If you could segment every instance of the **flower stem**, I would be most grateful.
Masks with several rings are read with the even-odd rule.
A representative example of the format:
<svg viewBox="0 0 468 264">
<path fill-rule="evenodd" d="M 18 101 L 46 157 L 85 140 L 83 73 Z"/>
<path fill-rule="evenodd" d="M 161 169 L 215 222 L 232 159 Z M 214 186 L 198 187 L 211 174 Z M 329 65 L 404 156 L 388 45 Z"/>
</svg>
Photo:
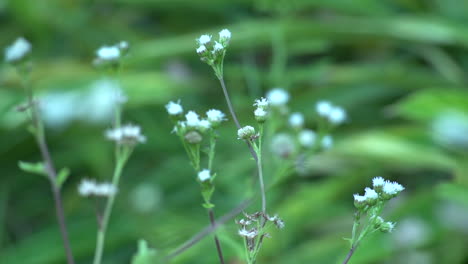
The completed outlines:
<svg viewBox="0 0 468 264">
<path fill-rule="evenodd" d="M 222 251 L 221 245 L 218 238 L 216 234 L 214 236 L 214 240 L 216 245 L 218 256 L 221 264 L 225 264 L 224 259 Z M 209 216 L 210 220 L 210 223 L 213 228 L 215 227 L 215 219 L 214 212 L 212 208 L 209 208 L 208 211 Z"/>
<path fill-rule="evenodd" d="M 266 199 L 264 182 L 263 178 L 262 159 L 262 146 L 263 128 L 263 124 L 260 124 L 259 140 L 257 156 L 257 165 L 259 181 L 260 188 L 262 201 L 262 213 L 266 215 Z"/>
<path fill-rule="evenodd" d="M 356 245 L 355 245 L 353 246 L 352 246 L 346 257 L 346 258 L 343 262 L 342 264 L 347 264 L 351 258 L 355 251 L 356 247 Z"/>
<path fill-rule="evenodd" d="M 56 211 L 56 215 L 58 222 L 68 264 L 74 264 L 74 259 L 69 239 L 64 212 L 60 187 L 56 184 L 57 173 L 50 154 L 46 140 L 43 125 L 39 116 L 38 110 L 37 110 L 32 91 L 27 84 L 27 78 L 26 74 L 22 74 L 22 81 L 27 93 L 29 112 L 32 125 L 34 129 L 34 136 L 44 162 L 47 175 L 50 182 Z"/>
</svg>

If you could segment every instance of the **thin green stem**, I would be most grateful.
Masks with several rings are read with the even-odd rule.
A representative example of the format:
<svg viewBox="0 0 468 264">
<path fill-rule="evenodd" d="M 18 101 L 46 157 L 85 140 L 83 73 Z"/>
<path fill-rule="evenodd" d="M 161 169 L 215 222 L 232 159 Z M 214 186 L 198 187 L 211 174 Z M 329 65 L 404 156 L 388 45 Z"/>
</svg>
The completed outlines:
<svg viewBox="0 0 468 264">
<path fill-rule="evenodd" d="M 265 188 L 263 176 L 262 159 L 262 146 L 263 128 L 263 124 L 260 124 L 259 129 L 260 130 L 259 135 L 259 142 L 257 150 L 258 150 L 257 155 L 257 165 L 259 181 L 261 195 L 262 201 L 262 213 L 266 215 L 266 201 Z"/>
</svg>

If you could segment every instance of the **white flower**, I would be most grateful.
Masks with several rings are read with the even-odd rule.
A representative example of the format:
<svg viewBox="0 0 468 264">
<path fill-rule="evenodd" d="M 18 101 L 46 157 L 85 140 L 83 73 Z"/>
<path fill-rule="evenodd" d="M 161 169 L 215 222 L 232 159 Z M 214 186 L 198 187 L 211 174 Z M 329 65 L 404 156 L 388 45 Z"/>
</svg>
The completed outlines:
<svg viewBox="0 0 468 264">
<path fill-rule="evenodd" d="M 288 92 L 281 88 L 274 88 L 267 93 L 267 98 L 271 105 L 278 106 L 285 105 L 289 100 L 289 96 Z"/>
<path fill-rule="evenodd" d="M 214 52 L 223 50 L 224 48 L 224 46 L 220 43 L 216 41 L 215 40 L 215 45 L 213 46 Z"/>
<path fill-rule="evenodd" d="M 255 129 L 251 126 L 245 126 L 239 129 L 238 130 L 238 138 L 241 139 L 249 139 L 253 136 L 255 135 Z"/>
<path fill-rule="evenodd" d="M 366 187 L 365 189 L 365 193 L 364 197 L 368 200 L 376 200 L 378 197 L 378 195 L 376 191 L 370 188 Z"/>
<path fill-rule="evenodd" d="M 118 128 L 111 129 L 106 131 L 106 137 L 110 140 L 116 141 L 117 143 L 122 144 L 130 144 L 130 145 L 138 143 L 143 143 L 147 140 L 145 136 L 141 134 L 141 127 L 129 124 Z"/>
<path fill-rule="evenodd" d="M 101 60 L 106 61 L 114 61 L 119 59 L 121 54 L 120 50 L 118 46 L 104 46 L 100 48 L 99 48 L 96 53 L 98 58 Z"/>
<path fill-rule="evenodd" d="M 205 169 L 204 169 L 198 173 L 198 179 L 202 182 L 203 182 L 211 178 L 210 171 L 211 170 Z"/>
<path fill-rule="evenodd" d="M 403 186 L 396 182 L 385 181 L 384 185 L 383 186 L 383 192 L 389 195 L 395 195 L 399 193 L 405 189 Z"/>
<path fill-rule="evenodd" d="M 204 45 L 210 42 L 211 40 L 211 36 L 209 35 L 204 34 L 206 35 L 202 35 L 198 38 L 198 42 L 200 45 Z"/>
<path fill-rule="evenodd" d="M 224 29 L 219 32 L 219 36 L 220 40 L 230 40 L 231 38 L 231 33 L 228 29 Z"/>
<path fill-rule="evenodd" d="M 93 196 L 110 196 L 114 195 L 117 191 L 117 189 L 113 184 L 109 183 L 97 183 L 93 180 L 91 180 L 83 179 L 78 187 L 78 191 L 81 196 L 86 196 L 84 197 Z"/>
<path fill-rule="evenodd" d="M 331 111 L 329 112 L 328 117 L 329 121 L 334 124 L 340 124 L 346 120 L 346 113 L 344 109 L 340 107 L 332 107 Z"/>
<path fill-rule="evenodd" d="M 328 117 L 333 107 L 331 103 L 327 101 L 319 101 L 316 105 L 316 110 L 319 115 L 324 117 Z"/>
<path fill-rule="evenodd" d="M 183 108 L 180 103 L 181 102 L 173 102 L 171 101 L 165 106 L 169 115 L 173 116 L 174 115 L 179 115 L 183 113 Z"/>
<path fill-rule="evenodd" d="M 301 131 L 298 136 L 299 143 L 304 147 L 308 147 L 307 148 L 311 147 L 315 144 L 316 138 L 316 134 L 314 131 L 306 129 Z"/>
<path fill-rule="evenodd" d="M 255 117 L 258 118 L 262 118 L 266 117 L 267 113 L 267 111 L 266 111 L 262 108 L 257 108 L 254 112 Z"/>
<path fill-rule="evenodd" d="M 293 138 L 289 135 L 284 133 L 279 133 L 274 136 L 272 140 L 271 145 L 272 152 L 281 157 L 286 158 L 290 156 L 295 150 L 295 146 Z"/>
<path fill-rule="evenodd" d="M 263 98 L 257 99 L 256 99 L 253 105 L 254 106 L 256 106 L 258 108 L 264 108 L 264 109 L 268 108 L 269 104 L 269 101 L 265 98 L 261 97 Z"/>
<path fill-rule="evenodd" d="M 201 120 L 200 120 L 199 124 L 199 128 L 204 131 L 210 128 L 211 126 L 211 125 L 210 121 L 206 120 L 207 119 L 203 119 Z"/>
<path fill-rule="evenodd" d="M 322 143 L 321 141 L 322 146 L 324 149 L 328 149 L 332 147 L 333 143 L 333 138 L 329 135 L 325 135 L 322 139 Z"/>
<path fill-rule="evenodd" d="M 296 128 L 301 128 L 303 126 L 304 122 L 304 117 L 301 113 L 297 112 L 290 114 L 289 120 L 288 120 L 291 127 Z"/>
<path fill-rule="evenodd" d="M 15 62 L 21 59 L 25 56 L 31 51 L 32 47 L 32 46 L 25 38 L 21 37 L 19 37 L 16 41 L 5 49 L 5 61 L 8 62 Z"/>
<path fill-rule="evenodd" d="M 250 231 L 249 231 L 244 228 L 243 228 L 239 230 L 238 234 L 243 237 L 245 237 L 251 239 L 255 238 L 258 234 L 258 232 L 254 229 L 253 229 Z"/>
<path fill-rule="evenodd" d="M 365 202 L 367 199 L 367 197 L 359 195 L 360 194 L 354 194 L 353 196 L 355 201 L 359 203 Z"/>
<path fill-rule="evenodd" d="M 122 41 L 118 43 L 118 45 L 119 49 L 123 50 L 127 50 L 129 47 L 129 43 L 126 41 Z"/>
<path fill-rule="evenodd" d="M 224 120 L 225 120 L 225 114 L 220 111 L 220 110 L 215 109 L 211 109 L 206 112 L 206 113 L 208 121 L 212 122 L 210 123 L 218 124 Z"/>
<path fill-rule="evenodd" d="M 376 187 L 381 187 L 385 184 L 385 180 L 382 177 L 378 176 L 378 177 L 373 178 L 372 183 L 373 181 L 373 185 L 374 189 Z"/>
<path fill-rule="evenodd" d="M 202 45 L 200 46 L 196 49 L 196 52 L 199 54 L 206 52 L 206 50 L 207 50 L 205 45 Z"/>
<path fill-rule="evenodd" d="M 244 225 L 250 225 L 252 222 L 248 220 L 242 219 L 238 221 L 238 224 L 246 226 Z"/>
<path fill-rule="evenodd" d="M 197 115 L 194 111 L 190 111 L 185 115 L 186 119 L 186 125 L 189 127 L 198 127 L 200 122 L 198 114 Z"/>
</svg>

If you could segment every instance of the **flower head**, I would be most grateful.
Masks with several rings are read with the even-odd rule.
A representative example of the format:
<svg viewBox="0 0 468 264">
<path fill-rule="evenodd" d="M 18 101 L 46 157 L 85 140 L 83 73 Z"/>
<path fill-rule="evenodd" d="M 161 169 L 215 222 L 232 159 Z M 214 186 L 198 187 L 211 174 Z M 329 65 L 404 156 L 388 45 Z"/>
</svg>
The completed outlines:
<svg viewBox="0 0 468 264">
<path fill-rule="evenodd" d="M 304 118 L 303 114 L 299 113 L 300 112 L 296 112 L 291 114 L 288 121 L 289 121 L 289 125 L 294 128 L 301 128 L 304 124 Z"/>
<path fill-rule="evenodd" d="M 261 123 L 265 122 L 268 112 L 263 108 L 258 108 L 254 111 L 255 119 L 260 123 Z"/>
<path fill-rule="evenodd" d="M 115 61 L 119 59 L 120 59 L 121 53 L 121 51 L 118 46 L 103 46 L 97 50 L 96 53 L 97 56 L 99 60 L 106 61 Z"/>
<path fill-rule="evenodd" d="M 346 112 L 343 108 L 334 106 L 328 114 L 328 118 L 331 123 L 335 124 L 339 124 L 343 123 L 346 119 Z"/>
<path fill-rule="evenodd" d="M 284 105 L 289 101 L 289 96 L 288 92 L 281 88 L 274 88 L 267 93 L 267 98 L 271 105 L 275 106 L 279 106 Z"/>
<path fill-rule="evenodd" d="M 372 183 L 373 181 L 373 186 L 374 188 L 378 187 L 382 187 L 385 183 L 385 181 L 382 177 L 378 176 L 378 177 L 373 178 Z"/>
<path fill-rule="evenodd" d="M 110 183 L 97 183 L 93 180 L 83 179 L 78 187 L 78 191 L 80 195 L 85 197 L 92 196 L 110 196 L 114 195 L 117 191 L 117 187 Z"/>
<path fill-rule="evenodd" d="M 173 116 L 177 115 L 181 115 L 183 112 L 183 108 L 180 102 L 173 102 L 171 101 L 165 106 L 167 111 L 169 115 Z"/>
<path fill-rule="evenodd" d="M 263 98 L 257 99 L 256 99 L 253 105 L 254 106 L 258 107 L 256 108 L 261 108 L 265 109 L 268 108 L 269 104 L 269 101 L 265 98 L 261 97 Z"/>
<path fill-rule="evenodd" d="M 385 181 L 384 185 L 383 186 L 383 192 L 388 195 L 391 196 L 395 196 L 399 193 L 405 189 L 403 186 L 396 182 Z"/>
<path fill-rule="evenodd" d="M 147 140 L 145 136 L 141 134 L 141 127 L 129 124 L 128 124 L 121 127 L 116 128 L 112 129 L 106 131 L 106 137 L 110 140 L 116 141 L 119 144 L 129 145 L 133 145 L 137 143 L 143 143 Z"/>
<path fill-rule="evenodd" d="M 5 61 L 10 63 L 19 61 L 20 60 L 26 56 L 27 54 L 31 52 L 32 46 L 25 38 L 21 37 L 19 37 L 16 41 L 5 49 Z"/>
<path fill-rule="evenodd" d="M 325 135 L 322 139 L 322 140 L 321 144 L 324 149 L 328 149 L 332 147 L 333 145 L 333 139 L 331 135 Z"/>
<path fill-rule="evenodd" d="M 202 182 L 209 180 L 211 177 L 210 170 L 206 169 L 204 169 L 198 173 L 198 179 Z"/>
<path fill-rule="evenodd" d="M 220 41 L 229 41 L 231 38 L 231 33 L 228 29 L 224 29 L 220 31 L 219 34 Z"/>
<path fill-rule="evenodd" d="M 195 128 L 199 126 L 200 124 L 200 120 L 198 114 L 193 111 L 190 111 L 185 115 L 186 119 L 186 125 L 189 127 L 195 127 Z"/>
<path fill-rule="evenodd" d="M 216 41 L 215 42 L 215 43 L 213 47 L 213 51 L 215 52 L 222 51 L 224 48 L 224 46 L 220 43 Z"/>
<path fill-rule="evenodd" d="M 300 144 L 304 147 L 309 148 L 313 146 L 314 146 L 316 139 L 316 134 L 313 130 L 305 129 L 300 132 L 298 138 Z"/>
<path fill-rule="evenodd" d="M 207 50 L 205 45 L 200 45 L 196 50 L 197 53 L 200 54 L 205 53 Z"/>
<path fill-rule="evenodd" d="M 243 139 L 247 140 L 250 139 L 255 136 L 255 129 L 251 126 L 245 126 L 239 129 L 237 134 L 239 139 Z"/>
<path fill-rule="evenodd" d="M 212 123 L 210 124 L 214 127 L 217 127 L 221 122 L 225 120 L 225 114 L 219 110 L 215 109 L 211 109 L 206 112 L 206 113 L 208 121 Z"/>
<path fill-rule="evenodd" d="M 203 34 L 205 35 L 201 35 L 197 40 L 200 45 L 204 45 L 210 42 L 211 40 L 211 35 Z"/>
<path fill-rule="evenodd" d="M 251 239 L 255 238 L 258 234 L 258 231 L 255 229 L 248 230 L 244 228 L 243 228 L 239 230 L 238 233 L 240 236 L 245 237 Z"/>
<path fill-rule="evenodd" d="M 319 115 L 324 117 L 328 117 L 333 107 L 331 103 L 327 101 L 318 101 L 316 105 L 316 110 Z"/>
<path fill-rule="evenodd" d="M 211 129 L 211 125 L 210 121 L 206 120 L 207 119 L 202 119 L 201 121 L 200 119 L 199 126 L 198 124 L 199 129 L 203 132 L 209 129 L 210 127 Z"/>
<path fill-rule="evenodd" d="M 376 191 L 370 188 L 366 187 L 365 189 L 365 193 L 364 197 L 365 197 L 367 201 L 370 201 L 368 202 L 374 201 L 378 199 L 378 195 Z"/>
</svg>

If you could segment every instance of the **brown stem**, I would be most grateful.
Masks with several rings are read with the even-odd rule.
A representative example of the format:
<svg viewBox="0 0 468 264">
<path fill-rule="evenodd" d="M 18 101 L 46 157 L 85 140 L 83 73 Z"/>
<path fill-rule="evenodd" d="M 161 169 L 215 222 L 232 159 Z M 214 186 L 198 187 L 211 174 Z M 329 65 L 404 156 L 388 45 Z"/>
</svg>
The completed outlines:
<svg viewBox="0 0 468 264">
<path fill-rule="evenodd" d="M 216 245 L 218 256 L 220 260 L 220 263 L 222 264 L 226 263 L 224 261 L 223 253 L 222 252 L 221 245 L 218 238 L 216 234 L 214 234 L 214 240 Z M 214 212 L 212 208 L 209 208 L 208 211 L 209 216 L 211 225 L 213 228 L 215 225 L 215 219 Z"/>
<path fill-rule="evenodd" d="M 352 246 L 346 257 L 346 258 L 343 262 L 342 264 L 347 264 L 351 258 L 355 251 L 356 247 L 354 246 Z"/>
</svg>

